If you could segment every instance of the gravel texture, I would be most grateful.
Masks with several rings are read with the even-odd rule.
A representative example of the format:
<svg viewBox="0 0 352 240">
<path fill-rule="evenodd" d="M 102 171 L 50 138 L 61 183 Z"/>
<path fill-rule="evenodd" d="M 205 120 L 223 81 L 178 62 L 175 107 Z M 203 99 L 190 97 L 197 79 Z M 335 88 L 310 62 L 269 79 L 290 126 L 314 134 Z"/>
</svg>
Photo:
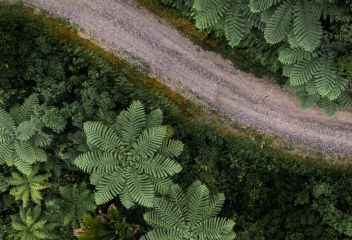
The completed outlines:
<svg viewBox="0 0 352 240">
<path fill-rule="evenodd" d="M 293 140 L 324 151 L 341 154 L 348 157 L 352 157 L 352 111 L 341 111 L 331 118 L 327 117 L 324 112 L 316 108 L 303 111 L 294 97 L 275 84 L 270 83 L 264 79 L 259 79 L 250 74 L 235 69 L 229 61 L 212 52 L 204 51 L 185 37 L 163 20 L 152 14 L 132 0 L 24 0 L 24 2 L 31 4 L 65 18 L 81 27 L 102 46 L 116 53 L 132 56 L 149 65 L 154 76 L 158 77 L 173 89 L 182 93 L 194 99 L 202 99 L 204 106 L 210 106 L 234 121 L 286 139 Z"/>
</svg>

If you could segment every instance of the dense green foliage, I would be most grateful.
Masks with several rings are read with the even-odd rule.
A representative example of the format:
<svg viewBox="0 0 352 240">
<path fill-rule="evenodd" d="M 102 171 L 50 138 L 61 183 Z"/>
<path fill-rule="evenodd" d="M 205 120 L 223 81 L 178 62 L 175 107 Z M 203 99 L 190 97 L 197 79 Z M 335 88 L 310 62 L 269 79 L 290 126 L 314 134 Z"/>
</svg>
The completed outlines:
<svg viewBox="0 0 352 240">
<path fill-rule="evenodd" d="M 229 44 L 227 51 L 231 52 L 234 47 L 247 57 L 248 61 L 254 63 L 258 62 L 270 71 L 279 73 L 286 78 L 286 88 L 294 93 L 301 101 L 303 109 L 317 105 L 324 109 L 327 114 L 331 116 L 335 114 L 337 110 L 347 108 L 352 109 L 352 98 L 350 85 L 351 61 L 351 50 L 349 31 L 351 10 L 349 2 L 322 0 L 300 0 L 296 1 L 290 0 L 238 0 L 234 1 L 228 0 L 192 0 L 176 1 L 154 0 L 154 2 L 161 3 L 173 8 L 195 21 L 195 25 L 221 41 L 220 46 L 227 43 Z"/>
<path fill-rule="evenodd" d="M 73 239 L 73 228 L 95 225 L 99 228 L 119 230 L 128 232 L 130 222 L 140 226 L 140 230 L 132 237 L 137 239 L 151 230 L 143 219 L 144 208 L 136 206 L 126 211 L 117 195 L 109 201 L 117 206 L 121 216 L 111 218 L 110 224 L 106 225 L 86 217 L 81 222 L 83 215 L 89 215 L 94 209 L 94 186 L 88 185 L 90 172 L 86 175 L 73 162 L 81 154 L 93 151 L 103 152 L 110 149 L 89 135 L 91 130 L 98 134 L 102 130 L 110 132 L 119 113 L 126 114 L 126 108 L 137 98 L 143 103 L 146 114 L 158 114 L 160 108 L 164 114 L 163 122 L 166 126 L 166 135 L 183 142 L 183 150 L 177 160 L 182 167 L 182 172 L 173 176 L 173 181 L 184 189 L 198 179 L 209 187 L 209 196 L 218 196 L 216 192 L 223 192 L 226 197 L 219 219 L 226 217 L 236 221 L 235 230 L 238 239 L 351 239 L 352 185 L 352 166 L 331 166 L 321 161 L 291 156 L 269 147 L 260 148 L 261 137 L 256 135 L 252 139 L 226 133 L 207 120 L 190 113 L 193 108 L 156 83 L 127 64 L 123 63 L 100 50 L 95 52 L 96 47 L 83 40 L 79 40 L 72 31 L 56 22 L 18 6 L 0 5 L 0 64 L 1 71 L 0 75 L 2 130 L 15 143 L 28 142 L 28 146 L 40 149 L 46 161 L 36 161 L 30 164 L 30 173 L 17 173 L 17 165 L 6 165 L 1 155 L 0 176 L 0 237 L 7 239 L 21 238 L 25 230 L 30 234 L 37 232 L 45 238 Z M 10 194 L 12 178 L 23 179 L 27 176 L 46 185 L 49 181 L 51 187 L 40 190 L 35 200 L 28 196 L 27 207 Z M 17 118 L 22 106 L 36 96 L 38 100 L 36 110 L 22 119 Z M 38 120 L 38 127 L 35 132 L 17 131 Z M 33 138 L 39 134 L 51 139 L 40 144 Z M 113 130 L 112 136 L 123 137 Z M 11 150 L 13 155 L 18 154 L 12 145 Z M 168 199 L 159 195 L 155 199 Z M 28 183 L 24 189 L 35 185 Z M 110 213 L 97 215 L 106 217 Z M 187 1 L 176 1 L 181 4 Z"/>
</svg>

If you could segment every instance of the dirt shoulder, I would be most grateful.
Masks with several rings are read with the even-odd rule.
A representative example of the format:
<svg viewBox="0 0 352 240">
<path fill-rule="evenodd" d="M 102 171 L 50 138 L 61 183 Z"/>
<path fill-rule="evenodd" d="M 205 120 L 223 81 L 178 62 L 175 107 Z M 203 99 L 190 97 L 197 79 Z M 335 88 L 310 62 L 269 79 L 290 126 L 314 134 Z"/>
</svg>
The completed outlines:
<svg viewBox="0 0 352 240">
<path fill-rule="evenodd" d="M 298 100 L 277 85 L 269 83 L 264 79 L 259 79 L 247 73 L 235 69 L 229 61 L 212 52 L 204 51 L 185 37 L 163 20 L 152 14 L 132 0 L 106 0 L 102 1 L 94 0 L 24 0 L 24 2 L 29 3 L 63 17 L 80 26 L 102 46 L 118 54 L 132 56 L 149 65 L 154 76 L 158 76 L 162 81 L 173 89 L 193 99 L 201 99 L 204 105 L 215 109 L 235 122 L 260 130 L 266 133 L 302 143 L 311 147 L 352 157 L 352 111 L 341 111 L 331 118 L 327 117 L 321 110 L 315 108 L 303 111 L 300 107 Z"/>
</svg>

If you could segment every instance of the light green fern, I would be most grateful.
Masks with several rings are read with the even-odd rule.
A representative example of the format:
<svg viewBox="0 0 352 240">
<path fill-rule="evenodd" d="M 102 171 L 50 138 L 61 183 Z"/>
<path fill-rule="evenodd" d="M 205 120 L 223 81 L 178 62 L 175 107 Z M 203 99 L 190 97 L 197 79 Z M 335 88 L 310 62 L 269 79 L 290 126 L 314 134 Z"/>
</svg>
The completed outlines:
<svg viewBox="0 0 352 240">
<path fill-rule="evenodd" d="M 141 238 L 143 240 L 162 240 L 167 239 L 172 240 L 195 239 L 217 239 L 219 240 L 234 239 L 236 235 L 233 231 L 234 221 L 216 216 L 220 211 L 225 199 L 224 194 L 218 194 L 210 196 L 208 188 L 199 181 L 195 181 L 185 192 L 177 185 L 173 185 L 170 190 L 168 197 L 162 198 L 156 198 L 154 202 L 154 210 L 143 215 L 146 222 L 154 228 Z"/>
<path fill-rule="evenodd" d="M 98 205 L 108 202 L 118 195 L 123 205 L 128 208 L 137 203 L 143 206 L 151 207 L 153 203 L 155 192 L 166 193 L 172 182 L 169 177 L 181 171 L 181 165 L 171 158 L 179 156 L 183 148 L 182 142 L 168 139 L 166 126 L 162 126 L 162 115 L 160 110 L 155 110 L 146 115 L 143 105 L 138 101 L 134 101 L 127 110 L 122 112 L 116 119 L 116 123 L 111 126 L 98 122 L 88 122 L 84 123 L 84 129 L 87 139 L 87 143 L 91 150 L 78 156 L 74 162 L 78 167 L 91 175 L 91 183 L 96 186 L 95 200 Z"/>
<path fill-rule="evenodd" d="M 30 200 L 37 204 L 40 204 L 42 199 L 43 199 L 42 195 L 40 191 L 51 187 L 51 184 L 47 181 L 50 175 L 49 174 L 37 175 L 39 167 L 37 165 L 29 175 L 23 176 L 15 172 L 12 172 L 12 178 L 8 178 L 8 185 L 14 186 L 10 190 L 10 195 L 14 196 L 16 200 L 21 200 L 23 203 L 24 208 L 29 204 L 29 200 Z"/>
</svg>

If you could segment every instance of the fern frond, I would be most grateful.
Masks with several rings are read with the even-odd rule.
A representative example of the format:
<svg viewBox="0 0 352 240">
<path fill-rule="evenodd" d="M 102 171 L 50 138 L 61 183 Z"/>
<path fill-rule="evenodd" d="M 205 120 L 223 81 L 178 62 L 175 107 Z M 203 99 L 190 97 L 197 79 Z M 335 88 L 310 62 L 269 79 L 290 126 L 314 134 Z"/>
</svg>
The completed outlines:
<svg viewBox="0 0 352 240">
<path fill-rule="evenodd" d="M 319 62 L 316 58 L 311 60 L 305 60 L 301 61 L 296 64 L 295 63 L 290 71 L 289 79 L 292 86 L 299 86 L 305 84 L 313 78 L 314 74 L 317 70 L 319 67 Z"/>
<path fill-rule="evenodd" d="M 31 137 L 30 141 L 34 146 L 39 147 L 46 147 L 50 145 L 53 139 L 54 138 L 50 135 L 40 130 L 39 130 L 34 134 L 35 135 Z"/>
<path fill-rule="evenodd" d="M 250 31 L 252 27 L 252 23 L 250 20 L 249 15 L 249 11 L 242 11 L 237 7 L 239 6 L 234 6 L 234 9 L 229 10 L 226 14 L 225 16 L 224 27 L 226 39 L 228 40 L 230 46 L 232 47 L 237 46 L 240 42 Z"/>
<path fill-rule="evenodd" d="M 183 146 L 184 146 L 182 142 L 177 140 L 167 140 L 165 141 L 164 141 L 160 149 L 159 153 L 167 157 L 179 157 L 183 150 Z"/>
<path fill-rule="evenodd" d="M 38 129 L 38 121 L 34 119 L 29 119 L 31 120 L 21 122 L 18 126 L 16 130 L 17 130 L 17 138 L 22 141 L 25 141 L 30 139 L 35 134 Z"/>
<path fill-rule="evenodd" d="M 161 110 L 160 109 L 156 109 L 147 114 L 146 119 L 146 128 L 154 127 L 162 124 L 163 120 L 163 115 Z"/>
<path fill-rule="evenodd" d="M 336 100 L 339 102 L 344 106 L 348 108 L 348 109 L 352 109 L 352 97 L 350 92 L 346 91 L 344 91 L 344 92 L 340 94 L 339 98 Z"/>
<path fill-rule="evenodd" d="M 150 158 L 141 162 L 135 162 L 136 166 L 137 169 L 144 173 L 148 175 L 150 175 L 156 178 L 161 178 L 171 176 L 177 173 L 181 172 L 182 168 L 180 164 L 170 159 L 159 154 L 157 154 L 157 155 Z"/>
<path fill-rule="evenodd" d="M 160 194 L 165 195 L 169 193 L 170 188 L 173 184 L 172 180 L 168 177 L 160 178 L 155 178 L 151 176 L 148 176 L 150 180 L 154 186 L 155 192 Z"/>
<path fill-rule="evenodd" d="M 121 171 L 122 172 L 114 172 L 108 175 L 105 175 L 100 178 L 99 182 L 97 182 L 96 187 L 97 192 L 95 192 L 95 200 L 97 205 L 103 204 L 111 200 L 117 195 L 122 194 L 123 190 L 126 186 L 126 180 L 125 173 Z"/>
<path fill-rule="evenodd" d="M 21 106 L 20 106 L 17 118 L 14 119 L 19 123 L 21 122 L 30 120 L 32 115 L 34 115 L 34 113 L 39 104 L 39 100 L 37 95 L 35 94 L 31 94 L 28 98 L 27 97 Z"/>
<path fill-rule="evenodd" d="M 143 131 L 136 141 L 132 144 L 132 148 L 134 149 L 134 153 L 138 156 L 145 159 L 149 157 L 151 157 L 159 150 L 166 135 L 166 127 L 164 126 L 155 126 L 157 127 L 152 127 L 147 129 Z"/>
<path fill-rule="evenodd" d="M 283 0 L 250 0 L 249 5 L 250 10 L 254 13 L 257 13 L 262 12 L 268 9 L 272 6 L 276 4 L 281 2 Z"/>
<path fill-rule="evenodd" d="M 203 184 L 200 183 L 200 181 L 196 181 L 187 189 L 186 194 L 187 198 L 188 206 L 186 217 L 185 217 L 187 221 L 196 224 L 202 221 L 203 219 L 203 214 L 206 210 L 209 205 L 209 191 L 207 187 Z"/>
<path fill-rule="evenodd" d="M 197 225 L 198 234 L 200 237 L 200 239 L 210 239 L 227 240 L 231 240 L 235 239 L 236 236 L 234 232 L 233 233 L 233 228 L 235 224 L 233 221 L 224 218 L 216 217 L 212 217 L 214 218 L 209 218 Z"/>
<path fill-rule="evenodd" d="M 310 52 L 306 51 L 301 48 L 293 48 L 287 47 L 280 50 L 278 58 L 279 61 L 284 64 L 294 64 L 300 61 L 305 60 L 312 60 L 310 59 L 315 58 L 319 55 L 318 54 L 316 51 Z"/>
<path fill-rule="evenodd" d="M 36 162 L 37 160 L 35 153 L 34 147 L 26 141 L 22 141 L 24 142 L 16 142 L 15 145 L 15 149 L 16 153 L 19 157 L 21 159 L 25 162 L 32 164 Z"/>
<path fill-rule="evenodd" d="M 205 29 L 214 26 L 218 24 L 221 18 L 226 12 L 230 6 L 231 2 L 231 0 L 199 0 L 195 0 L 193 6 L 196 12 L 196 26 L 201 29 Z"/>
<path fill-rule="evenodd" d="M 334 60 L 333 56 L 324 56 L 319 59 L 319 66 L 314 74 L 315 80 L 316 85 L 318 93 L 322 96 L 327 96 L 331 100 L 337 99 L 340 94 L 346 89 L 347 84 L 347 80 L 338 74 L 337 70 L 334 66 L 333 60 Z"/>
<path fill-rule="evenodd" d="M 130 171 L 129 174 L 126 174 L 126 184 L 128 188 L 131 195 L 131 198 L 142 206 L 148 207 L 152 207 L 153 206 L 154 198 L 154 187 L 151 182 L 145 175 L 139 174 L 135 172 Z"/>
<path fill-rule="evenodd" d="M 203 213 L 203 214 L 202 218 L 205 219 L 216 215 L 220 213 L 223 203 L 224 205 L 225 199 L 225 195 L 222 193 L 218 193 L 218 194 L 211 196 L 209 201 L 209 205 Z"/>
<path fill-rule="evenodd" d="M 122 142 L 128 146 L 132 146 L 133 140 L 137 138 L 146 124 L 146 116 L 144 108 L 141 102 L 139 101 L 134 101 L 128 108 L 128 109 L 121 112 L 116 119 L 116 124 L 114 124 L 115 128 L 118 132 L 120 137 L 121 137 Z"/>
<path fill-rule="evenodd" d="M 280 4 L 270 18 L 266 25 L 264 32 L 264 36 L 267 42 L 270 43 L 274 44 L 283 41 L 288 35 L 291 30 L 292 23 L 291 21 L 293 13 L 293 7 L 292 0 L 287 0 Z"/>
<path fill-rule="evenodd" d="M 114 153 L 98 151 L 92 151 L 84 153 L 83 153 L 78 156 L 74 161 L 74 164 L 85 172 L 88 173 L 108 173 L 117 171 L 118 172 L 122 171 L 119 166 L 118 163 L 117 157 Z"/>
<path fill-rule="evenodd" d="M 100 149 L 103 151 L 110 152 L 118 151 L 119 149 L 123 148 L 122 142 L 121 141 L 117 134 L 110 128 L 102 123 L 98 122 L 85 122 L 84 125 L 84 131 L 86 135 L 88 145 L 91 145 Z"/>
<path fill-rule="evenodd" d="M 333 101 L 330 101 L 330 100 L 326 98 L 322 98 L 321 101 L 318 102 L 318 106 L 320 106 L 324 111 L 327 115 L 331 117 L 336 114 L 336 112 L 342 108 L 342 106 Z"/>
<path fill-rule="evenodd" d="M 0 128 L 2 128 L 6 129 L 10 132 L 15 132 L 16 126 L 15 128 L 15 123 L 12 117 L 4 110 L 0 108 Z"/>
<path fill-rule="evenodd" d="M 154 229 L 141 238 L 141 240 L 166 240 L 164 239 L 171 240 L 182 240 L 184 239 L 177 230 L 178 229 L 161 229 L 157 228 L 159 229 Z"/>
<path fill-rule="evenodd" d="M 309 0 L 300 0 L 296 2 L 294 9 L 293 33 L 295 38 L 299 44 L 304 50 L 312 52 L 318 47 L 320 46 L 323 33 L 321 24 L 318 18 L 314 13 L 315 4 Z"/>
</svg>

